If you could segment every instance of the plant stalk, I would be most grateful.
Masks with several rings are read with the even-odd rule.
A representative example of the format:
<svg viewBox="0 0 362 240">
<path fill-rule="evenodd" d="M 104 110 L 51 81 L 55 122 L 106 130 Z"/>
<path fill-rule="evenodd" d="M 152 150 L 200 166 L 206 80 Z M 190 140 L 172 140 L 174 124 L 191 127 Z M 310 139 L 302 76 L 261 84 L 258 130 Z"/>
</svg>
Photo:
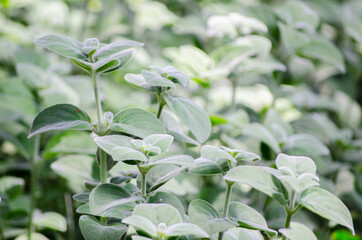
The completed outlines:
<svg viewBox="0 0 362 240">
<path fill-rule="evenodd" d="M 163 92 L 158 94 L 157 93 L 158 101 L 158 105 L 157 118 L 159 119 L 161 115 L 163 107 L 164 107 L 163 98 Z"/>
<path fill-rule="evenodd" d="M 99 91 L 98 83 L 99 75 L 95 73 L 92 73 L 92 77 L 93 81 L 94 91 L 95 97 L 96 107 L 98 119 L 98 125 L 99 129 L 97 129 L 98 131 L 102 133 L 104 131 L 105 127 L 105 121 L 104 121 L 102 108 L 100 96 Z"/>
<path fill-rule="evenodd" d="M 236 93 L 238 82 L 237 83 L 237 78 L 233 78 L 235 79 L 232 79 L 232 91 L 231 102 L 231 106 L 230 111 L 233 112 L 236 110 Z"/>
<path fill-rule="evenodd" d="M 36 207 L 36 197 L 37 187 L 38 167 L 39 154 L 40 142 L 40 135 L 36 135 L 35 137 L 35 141 L 34 145 L 33 156 L 28 160 L 30 160 L 29 165 L 30 163 L 30 175 L 31 173 L 30 180 L 30 189 L 31 197 L 30 202 L 29 217 L 27 233 L 28 235 L 28 240 L 32 240 L 32 234 L 34 230 L 33 221 L 33 214 Z"/>
<path fill-rule="evenodd" d="M 141 173 L 142 178 L 141 183 L 141 195 L 144 197 L 146 197 L 146 180 L 147 174 L 145 174 Z"/>
<path fill-rule="evenodd" d="M 224 207 L 223 210 L 223 216 L 222 214 L 223 218 L 224 218 L 228 216 L 228 212 L 230 200 L 231 193 L 232 191 L 232 187 L 234 183 L 232 182 L 230 182 L 226 181 L 227 187 L 225 195 Z M 220 232 L 218 238 L 218 240 L 221 240 L 223 235 L 223 232 Z"/>
</svg>

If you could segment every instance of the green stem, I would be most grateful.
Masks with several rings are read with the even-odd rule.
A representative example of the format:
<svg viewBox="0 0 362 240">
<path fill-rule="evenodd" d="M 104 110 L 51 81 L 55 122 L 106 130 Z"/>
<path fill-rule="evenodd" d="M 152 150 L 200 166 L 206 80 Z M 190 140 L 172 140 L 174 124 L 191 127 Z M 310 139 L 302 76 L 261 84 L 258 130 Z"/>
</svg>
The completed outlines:
<svg viewBox="0 0 362 240">
<path fill-rule="evenodd" d="M 101 148 L 100 151 L 100 180 L 102 184 L 107 182 L 107 163 L 106 154 Z"/>
<path fill-rule="evenodd" d="M 225 195 L 224 207 L 223 210 L 223 216 L 222 214 L 223 218 L 224 218 L 228 216 L 228 207 L 229 209 L 230 198 L 232 190 L 232 185 L 233 187 L 234 182 L 230 182 L 226 181 L 227 187 Z M 218 240 L 221 240 L 223 235 L 223 232 L 220 232 L 218 238 Z"/>
<path fill-rule="evenodd" d="M 163 102 L 163 92 L 162 92 L 157 95 L 158 97 L 158 105 L 157 118 L 159 119 L 161 115 L 163 107 L 165 104 Z"/>
<path fill-rule="evenodd" d="M 98 119 L 98 128 L 97 130 L 101 133 L 103 133 L 105 129 L 105 121 L 104 121 L 102 108 L 99 91 L 98 83 L 99 75 L 95 73 L 92 73 L 92 77 L 93 81 L 94 91 L 95 97 L 96 107 Z"/>
<path fill-rule="evenodd" d="M 232 79 L 232 91 L 231 102 L 231 106 L 230 111 L 233 112 L 236 110 L 236 92 L 238 83 L 237 82 L 237 78 L 233 78 L 235 79 Z"/>
<path fill-rule="evenodd" d="M 287 228 L 289 228 L 292 216 L 293 216 L 293 212 L 289 212 L 287 209 L 286 214 L 287 212 L 287 216 L 284 227 Z"/>
<path fill-rule="evenodd" d="M 37 187 L 38 163 L 39 157 L 40 139 L 40 135 L 36 135 L 35 137 L 35 141 L 34 145 L 33 156 L 28 160 L 30 160 L 29 165 L 30 163 L 30 175 L 31 173 L 30 179 L 31 177 L 30 183 L 31 181 L 30 190 L 31 194 L 30 205 L 29 213 L 28 230 L 27 232 L 28 236 L 28 240 L 31 240 L 31 236 L 34 230 L 33 221 L 33 213 L 36 207 L 36 195 Z"/>
<path fill-rule="evenodd" d="M 146 180 L 147 174 L 145 174 L 141 173 L 142 178 L 141 183 L 141 195 L 144 197 L 146 197 Z"/>
<path fill-rule="evenodd" d="M 295 191 L 292 191 L 290 199 L 288 206 L 285 207 L 285 210 L 287 215 L 285 223 L 284 228 L 289 228 L 292 217 L 301 207 L 298 203 L 298 205 L 299 206 L 295 207 L 296 194 Z M 287 237 L 283 236 L 282 240 L 286 240 L 286 238 Z"/>
</svg>

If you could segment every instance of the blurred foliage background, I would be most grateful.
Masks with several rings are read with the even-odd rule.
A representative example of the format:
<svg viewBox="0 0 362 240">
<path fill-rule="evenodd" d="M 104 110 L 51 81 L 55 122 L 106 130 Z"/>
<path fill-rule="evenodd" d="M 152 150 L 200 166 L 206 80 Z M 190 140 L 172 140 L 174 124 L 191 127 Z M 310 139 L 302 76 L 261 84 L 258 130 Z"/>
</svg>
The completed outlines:
<svg viewBox="0 0 362 240">
<path fill-rule="evenodd" d="M 26 140 L 30 125 L 37 111 L 56 103 L 71 103 L 84 109 L 96 119 L 91 80 L 67 61 L 35 46 L 32 40 L 47 34 L 63 34 L 82 41 L 93 36 L 105 43 L 128 39 L 145 43 L 145 48 L 136 48 L 132 61 L 120 71 L 108 75 L 101 84 L 103 102 L 106 110 L 117 112 L 126 107 L 136 106 L 157 112 L 157 97 L 129 85 L 123 78 L 126 73 L 137 73 L 151 65 L 165 66 L 172 65 L 186 73 L 193 80 L 188 89 L 182 89 L 177 93 L 191 98 L 209 112 L 214 131 L 207 143 L 243 149 L 261 154 L 264 165 L 271 165 L 277 153 L 309 156 L 316 162 L 322 186 L 342 199 L 351 211 L 357 233 L 362 235 L 362 134 L 361 119 L 362 87 L 362 2 L 358 0 L 279 1 L 235 0 L 222 1 L 204 0 L 165 0 L 161 1 L 139 0 L 0 0 L 0 197 L 0 239 L 25 239 L 18 236 L 25 232 L 29 210 L 29 159 L 33 153 L 34 140 Z M 72 202 L 71 196 L 84 190 L 83 182 L 98 179 L 94 157 L 96 146 L 85 132 L 67 132 L 55 134 L 44 134 L 41 143 L 41 157 L 38 172 L 37 210 L 34 220 L 37 230 L 50 239 L 82 239 L 77 224 L 79 216 L 73 210 L 78 206 Z M 219 178 L 200 178 L 183 173 L 162 188 L 177 195 L 186 204 L 196 197 L 205 199 L 222 209 L 223 187 Z M 263 213 L 270 227 L 279 228 L 283 223 L 283 210 L 264 196 L 239 184 L 235 196 Z M 313 228 L 319 239 L 361 239 L 357 236 L 352 237 L 347 231 L 312 214 L 301 211 L 296 216 Z M 173 150 L 198 157 L 199 147 L 180 144 Z M 111 170 L 115 175 L 130 170 L 119 164 Z"/>
</svg>

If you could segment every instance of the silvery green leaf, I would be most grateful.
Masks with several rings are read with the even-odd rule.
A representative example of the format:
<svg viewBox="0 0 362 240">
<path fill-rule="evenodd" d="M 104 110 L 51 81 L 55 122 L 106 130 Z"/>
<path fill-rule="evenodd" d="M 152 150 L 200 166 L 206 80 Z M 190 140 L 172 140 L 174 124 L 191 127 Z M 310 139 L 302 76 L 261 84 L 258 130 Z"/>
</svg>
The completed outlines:
<svg viewBox="0 0 362 240">
<path fill-rule="evenodd" d="M 70 104 L 58 104 L 49 107 L 43 110 L 37 114 L 32 124 L 30 132 L 28 138 L 29 138 L 40 133 L 51 131 L 60 130 L 92 130 L 91 120 L 87 113 L 77 107 Z"/>
<path fill-rule="evenodd" d="M 262 158 L 260 156 L 254 153 L 249 152 L 241 150 L 233 149 L 233 154 L 236 156 L 234 157 L 236 161 L 258 161 Z"/>
<path fill-rule="evenodd" d="M 35 65 L 27 63 L 20 63 L 16 65 L 16 69 L 17 75 L 27 83 L 31 88 L 38 89 L 46 87 L 49 84 L 48 81 L 47 75 L 45 71 L 39 67 Z"/>
<path fill-rule="evenodd" d="M 306 226 L 300 223 L 296 222 L 291 222 L 290 227 L 291 225 L 291 227 L 287 229 L 283 228 L 284 229 L 279 229 L 279 232 L 283 234 L 287 239 L 292 240 L 306 240 L 304 239 L 313 240 L 317 240 L 317 238 L 311 229 L 310 229 Z"/>
<path fill-rule="evenodd" d="M 170 80 L 161 76 L 158 74 L 150 71 L 144 70 L 142 70 L 141 73 L 146 81 L 146 82 L 152 86 L 159 87 L 167 87 L 175 89 L 176 87 L 174 83 Z"/>
<path fill-rule="evenodd" d="M 316 166 L 314 162 L 311 158 L 302 156 L 292 156 L 281 153 L 277 156 L 276 161 L 276 165 L 279 170 L 282 170 L 279 168 L 284 167 L 288 168 L 292 171 L 293 175 L 297 177 L 305 173 L 315 174 L 316 172 Z"/>
<path fill-rule="evenodd" d="M 172 66 L 166 66 L 163 70 L 167 76 L 167 78 L 170 78 L 171 76 L 171 80 L 176 83 L 180 83 L 182 86 L 187 87 L 188 83 L 190 82 L 190 78 L 185 74 L 180 71 Z"/>
<path fill-rule="evenodd" d="M 192 201 L 189 206 L 188 213 L 190 220 L 190 222 L 195 224 L 199 226 L 206 232 L 211 236 L 212 235 L 219 232 L 222 232 L 237 225 L 230 220 L 225 218 L 221 218 L 219 214 L 213 206 L 209 203 L 201 199 L 197 199 Z"/>
<path fill-rule="evenodd" d="M 108 154 L 111 155 L 112 153 L 112 149 L 115 147 L 119 147 L 119 146 L 132 148 L 132 144 L 130 142 L 132 139 L 129 137 L 118 135 L 110 135 L 106 136 L 98 137 L 93 138 L 94 142 L 103 150 Z"/>
<path fill-rule="evenodd" d="M 322 39 L 313 39 L 309 44 L 299 49 L 298 50 L 299 55 L 310 58 L 320 60 L 320 61 L 329 63 L 335 66 L 341 73 L 345 73 L 345 67 L 344 60 L 343 56 L 338 48 L 330 42 L 326 40 Z"/>
<path fill-rule="evenodd" d="M 111 155 L 114 161 L 134 161 L 147 162 L 148 160 L 147 156 L 143 153 L 132 148 L 126 147 L 118 146 L 113 148 L 112 147 Z"/>
<path fill-rule="evenodd" d="M 169 237 L 178 236 L 193 235 L 198 238 L 208 238 L 209 236 L 207 233 L 198 226 L 194 224 L 190 223 L 177 223 L 179 224 L 175 224 L 167 228 L 165 232 L 165 236 Z"/>
<path fill-rule="evenodd" d="M 69 37 L 62 35 L 55 34 L 53 35 L 47 35 L 37 39 L 34 42 L 35 44 L 46 48 L 60 55 L 67 57 L 71 57 L 83 60 L 87 59 L 87 56 L 82 51 L 83 44 L 80 42 Z"/>
<path fill-rule="evenodd" d="M 85 240 L 117 240 L 121 237 L 126 233 L 128 228 L 124 225 L 119 223 L 114 223 L 110 225 L 106 226 L 101 224 L 94 218 L 90 216 L 84 215 L 80 217 L 79 222 L 79 226 L 83 236 L 84 236 Z"/>
<path fill-rule="evenodd" d="M 69 60 L 73 62 L 75 64 L 81 68 L 86 72 L 89 74 L 92 74 L 93 68 L 93 67 L 92 63 L 79 59 L 73 57 L 69 57 Z"/>
<path fill-rule="evenodd" d="M 205 158 L 210 159 L 216 162 L 216 161 L 224 159 L 232 162 L 236 162 L 236 160 L 230 155 L 232 154 L 228 152 L 221 148 L 209 145 L 205 145 L 201 148 L 200 153 L 202 158 Z"/>
<path fill-rule="evenodd" d="M 168 204 L 140 204 L 135 207 L 135 208 L 133 212 L 133 216 L 136 216 L 135 215 L 144 217 L 149 220 L 156 226 L 157 226 L 161 223 L 163 223 L 167 225 L 165 226 L 170 226 L 178 223 L 182 223 L 182 218 L 180 214 L 175 207 L 172 206 Z"/>
<path fill-rule="evenodd" d="M 0 178 L 0 196 L 2 196 L 6 195 L 11 199 L 17 197 L 22 191 L 24 187 L 25 181 L 24 183 L 24 179 L 16 177 L 10 176 L 4 176 Z"/>
<path fill-rule="evenodd" d="M 142 74 L 126 74 L 124 78 L 127 82 L 134 85 L 148 90 L 152 90 L 153 86 L 147 82 Z"/>
<path fill-rule="evenodd" d="M 350 230 L 354 235 L 354 230 L 352 218 L 350 213 L 348 209 L 343 202 L 331 193 L 323 189 L 315 187 L 316 188 L 311 188 L 304 191 L 301 194 L 299 203 L 304 207 L 317 214 L 325 218 L 335 222 L 344 226 L 350 229 Z"/>
<path fill-rule="evenodd" d="M 90 209 L 93 214 L 100 214 L 112 208 L 116 207 L 119 209 L 128 210 L 132 210 L 135 205 L 135 202 L 140 198 L 131 196 L 131 195 L 127 190 L 120 186 L 113 184 L 107 183 L 99 185 L 92 190 L 89 196 L 89 205 Z"/>
<path fill-rule="evenodd" d="M 224 180 L 234 182 L 238 182 L 246 184 L 266 194 L 278 201 L 281 205 L 285 205 L 287 203 L 285 189 L 283 185 L 272 173 L 267 170 L 267 168 L 255 166 L 239 166 L 232 169 L 224 176 Z"/>
<path fill-rule="evenodd" d="M 200 107 L 190 100 L 179 96 L 173 96 L 167 93 L 164 96 L 168 106 L 176 115 L 190 130 L 199 142 L 205 142 L 208 138 L 211 132 L 211 123 L 208 114 Z"/>
<path fill-rule="evenodd" d="M 204 158 L 200 157 L 202 158 L 198 158 L 194 161 L 196 166 L 190 169 L 189 172 L 193 174 L 202 175 L 210 175 L 223 173 L 229 169 L 226 160 L 225 163 L 226 169 L 224 169 L 216 162 L 212 160 Z"/>
<path fill-rule="evenodd" d="M 149 191 L 151 192 L 156 190 L 181 172 L 185 169 L 184 167 L 180 167 L 173 165 L 158 165 L 153 167 L 149 170 L 149 171 L 147 175 L 147 181 L 150 185 L 150 187 Z"/>
<path fill-rule="evenodd" d="M 110 128 L 115 131 L 123 132 L 128 134 L 143 138 L 153 134 L 166 134 L 166 131 L 161 121 L 158 119 L 151 113 L 145 110 L 138 108 L 128 108 L 123 110 L 116 114 L 114 118 L 114 122 Z"/>
<path fill-rule="evenodd" d="M 72 197 L 75 201 L 83 203 L 88 203 L 89 199 L 89 193 L 78 193 L 72 196 Z"/>
<path fill-rule="evenodd" d="M 312 135 L 306 134 L 300 133 L 302 134 L 297 134 L 289 136 L 286 140 L 284 145 L 283 146 L 283 152 L 290 154 L 297 155 L 307 156 L 311 157 L 316 156 L 327 156 L 331 153 L 330 152 L 327 146 L 320 140 L 316 137 Z"/>
<path fill-rule="evenodd" d="M 83 43 L 82 51 L 87 54 L 88 54 L 93 51 L 97 49 L 99 45 L 99 43 L 98 39 L 94 38 L 89 38 L 91 39 L 86 39 Z"/>
<path fill-rule="evenodd" d="M 61 214 L 54 212 L 47 212 L 43 213 L 35 213 L 33 217 L 33 221 L 35 226 L 38 228 L 46 228 L 62 232 L 65 232 L 67 229 L 67 223 L 65 218 Z"/>
<path fill-rule="evenodd" d="M 135 47 L 139 47 L 144 46 L 144 44 L 139 42 L 131 41 L 121 41 L 117 42 L 113 42 L 115 43 L 108 44 L 98 49 L 94 55 L 93 56 L 94 59 L 98 59 L 107 57 L 118 52 L 131 48 Z"/>
<path fill-rule="evenodd" d="M 146 144 L 150 144 L 150 145 L 159 147 L 161 149 L 161 153 L 168 151 L 168 150 L 172 143 L 174 138 L 173 136 L 166 134 L 152 134 L 154 135 L 150 135 L 143 139 L 144 143 Z"/>
<path fill-rule="evenodd" d="M 282 41 L 286 48 L 291 49 L 295 49 L 306 46 L 310 41 L 310 38 L 306 34 L 295 29 L 280 22 L 279 21 L 278 25 L 281 36 Z"/>
<path fill-rule="evenodd" d="M 31 239 L 34 240 L 50 240 L 42 234 L 40 233 L 33 232 L 32 234 L 31 232 Z M 28 236 L 27 234 L 23 234 L 15 238 L 15 240 L 29 240 Z"/>
<path fill-rule="evenodd" d="M 172 165 L 190 167 L 194 167 L 195 165 L 193 158 L 187 155 L 176 155 L 172 156 L 170 156 L 160 159 L 154 160 L 150 159 L 152 160 L 147 163 L 142 165 L 144 167 L 148 167 L 158 165 L 167 165 L 171 164 Z"/>
<path fill-rule="evenodd" d="M 275 153 L 279 153 L 281 150 L 278 142 L 272 134 L 267 128 L 262 125 L 258 123 L 253 123 L 249 125 L 244 129 L 243 134 L 247 135 L 267 144 Z"/>
<path fill-rule="evenodd" d="M 137 215 L 133 215 L 124 219 L 122 222 L 133 226 L 136 230 L 140 230 L 145 233 L 152 237 L 157 237 L 158 235 L 157 227 L 147 218 L 143 216 Z"/>
<path fill-rule="evenodd" d="M 257 230 L 253 230 L 242 228 L 233 228 L 231 229 L 230 229 L 223 234 L 223 236 L 222 240 L 264 240 L 264 238 L 262 234 Z"/>
<path fill-rule="evenodd" d="M 238 202 L 232 202 L 229 206 L 229 210 L 228 212 L 230 217 L 238 222 L 240 227 L 249 228 L 266 232 L 269 235 L 273 237 L 277 235 L 276 231 L 269 228 L 266 221 L 262 215 L 258 212 L 252 208 L 245 204 Z"/>
</svg>

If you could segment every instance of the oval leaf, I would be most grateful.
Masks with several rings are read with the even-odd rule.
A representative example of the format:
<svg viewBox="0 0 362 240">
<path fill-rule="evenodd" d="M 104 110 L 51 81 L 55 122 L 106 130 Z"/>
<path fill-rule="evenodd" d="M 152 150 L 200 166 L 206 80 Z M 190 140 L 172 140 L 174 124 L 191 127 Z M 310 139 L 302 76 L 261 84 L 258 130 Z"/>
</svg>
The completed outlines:
<svg viewBox="0 0 362 240">
<path fill-rule="evenodd" d="M 116 240 L 120 239 L 120 237 L 126 233 L 128 228 L 124 225 L 119 223 L 115 223 L 109 226 L 105 226 L 99 223 L 95 218 L 86 215 L 82 215 L 79 220 L 79 224 L 81 231 L 83 235 L 86 240 Z"/>
<path fill-rule="evenodd" d="M 29 138 L 37 134 L 49 131 L 60 130 L 92 130 L 91 120 L 87 113 L 75 106 L 70 104 L 58 104 L 47 108 L 37 114 L 32 124 L 29 136 L 27 137 Z"/>
</svg>

